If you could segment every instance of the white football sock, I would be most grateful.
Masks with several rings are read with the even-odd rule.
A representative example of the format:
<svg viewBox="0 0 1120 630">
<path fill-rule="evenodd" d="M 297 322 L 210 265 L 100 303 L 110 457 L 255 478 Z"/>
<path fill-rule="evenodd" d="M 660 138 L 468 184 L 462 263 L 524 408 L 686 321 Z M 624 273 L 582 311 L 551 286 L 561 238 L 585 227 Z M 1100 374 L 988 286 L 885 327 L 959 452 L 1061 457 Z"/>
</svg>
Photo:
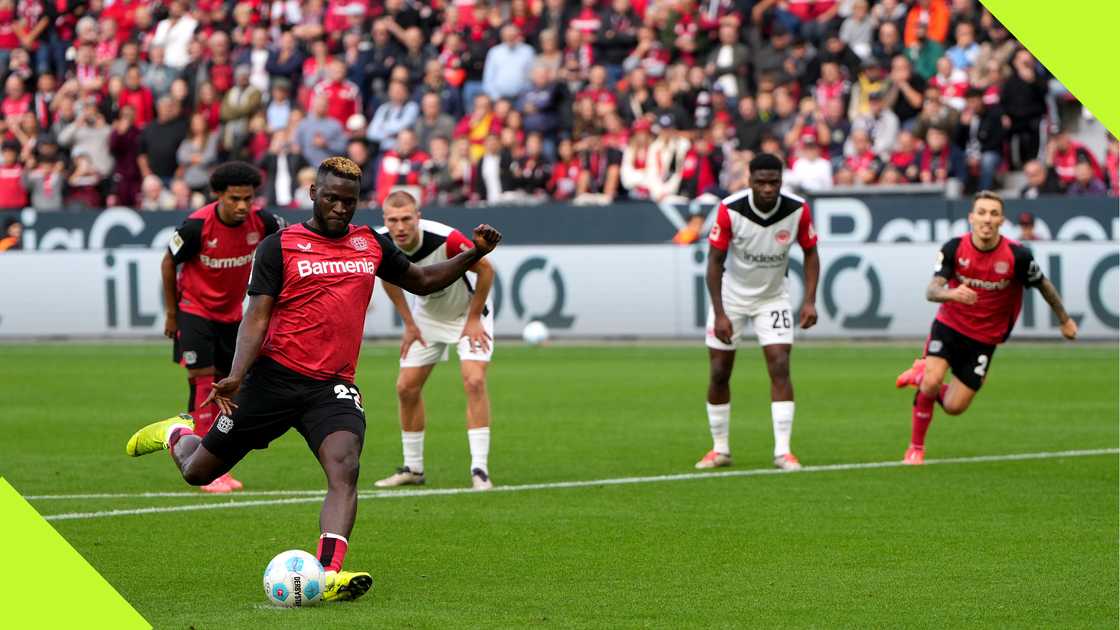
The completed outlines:
<svg viewBox="0 0 1120 630">
<path fill-rule="evenodd" d="M 729 439 L 730 418 L 731 408 L 730 403 L 718 404 L 707 403 L 707 412 L 710 430 L 713 441 L 713 450 L 723 454 L 730 454 Z"/>
<path fill-rule="evenodd" d="M 468 430 L 468 438 L 471 457 L 471 470 L 480 469 L 488 475 L 488 456 L 490 444 L 490 427 L 483 427 Z"/>
<path fill-rule="evenodd" d="M 791 401 L 780 401 L 771 403 L 773 428 L 775 443 L 774 453 L 775 457 L 790 453 L 790 442 L 795 409 L 795 403 Z"/>
<path fill-rule="evenodd" d="M 414 473 L 419 474 L 423 472 L 423 467 L 424 431 L 414 432 L 401 431 L 402 439 L 404 466 Z"/>
</svg>

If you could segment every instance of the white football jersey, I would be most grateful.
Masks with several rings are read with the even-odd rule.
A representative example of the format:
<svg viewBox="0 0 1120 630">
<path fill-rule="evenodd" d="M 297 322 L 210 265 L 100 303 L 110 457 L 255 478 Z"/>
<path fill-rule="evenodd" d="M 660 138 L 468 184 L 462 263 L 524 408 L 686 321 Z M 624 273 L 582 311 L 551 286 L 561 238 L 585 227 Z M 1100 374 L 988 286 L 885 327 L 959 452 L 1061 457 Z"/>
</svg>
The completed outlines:
<svg viewBox="0 0 1120 630">
<path fill-rule="evenodd" d="M 421 218 L 420 225 L 421 237 L 415 250 L 401 250 L 412 263 L 421 266 L 442 262 L 474 247 L 474 243 L 459 231 L 447 225 Z M 462 279 L 453 283 L 444 289 L 426 296 L 416 296 L 412 305 L 415 316 L 443 322 L 454 322 L 465 317 L 468 313 L 470 300 L 474 292 L 474 287 L 470 278 L 465 274 Z M 377 231 L 383 234 L 388 234 L 387 228 L 381 227 Z M 491 305 L 487 304 L 486 310 L 491 310 Z"/>
<path fill-rule="evenodd" d="M 816 246 L 817 237 L 812 221 L 809 207 L 803 198 L 782 192 L 775 207 L 766 211 L 759 209 L 754 203 L 751 189 L 746 189 L 721 200 L 709 239 L 712 247 L 728 252 L 722 286 L 722 296 L 725 308 L 747 309 L 756 304 L 778 299 L 790 299 L 786 278 L 789 262 L 789 250 L 795 239 L 804 250 Z"/>
</svg>

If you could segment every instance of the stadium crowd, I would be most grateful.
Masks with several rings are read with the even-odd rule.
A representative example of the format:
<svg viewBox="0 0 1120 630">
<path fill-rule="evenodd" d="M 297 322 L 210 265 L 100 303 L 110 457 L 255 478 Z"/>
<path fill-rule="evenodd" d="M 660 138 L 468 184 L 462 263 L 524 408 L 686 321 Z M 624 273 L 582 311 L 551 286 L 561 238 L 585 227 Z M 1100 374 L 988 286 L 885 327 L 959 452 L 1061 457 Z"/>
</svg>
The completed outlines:
<svg viewBox="0 0 1120 630">
<path fill-rule="evenodd" d="M 756 151 L 776 152 L 788 163 L 787 182 L 809 191 L 841 186 L 957 183 L 963 189 L 993 188 L 1009 171 L 1023 171 L 1023 194 L 1117 195 L 1120 144 L 1111 137 L 1106 155 L 1095 155 L 1061 127 L 1063 107 L 1078 107 L 1061 85 L 976 0 L 442 0 L 215 0 L 156 2 L 129 0 L 0 0 L 0 69 L 4 76 L 0 115 L 0 208 L 98 208 L 120 205 L 150 210 L 193 208 L 203 202 L 210 170 L 223 160 L 240 159 L 258 164 L 267 176 L 261 201 L 274 207 L 309 207 L 314 168 L 330 154 L 345 154 L 363 166 L 362 195 L 374 206 L 396 187 L 412 188 L 427 203 L 454 204 L 555 201 L 602 204 L 618 198 L 691 199 L 745 187 L 747 162 Z"/>
</svg>

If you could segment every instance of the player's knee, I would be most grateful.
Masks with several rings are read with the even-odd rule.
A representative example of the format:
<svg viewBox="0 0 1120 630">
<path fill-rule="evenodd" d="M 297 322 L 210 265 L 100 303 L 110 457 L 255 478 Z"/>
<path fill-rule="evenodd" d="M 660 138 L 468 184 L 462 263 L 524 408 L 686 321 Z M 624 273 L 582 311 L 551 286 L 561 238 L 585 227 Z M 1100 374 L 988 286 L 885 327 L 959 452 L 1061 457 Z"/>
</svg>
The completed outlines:
<svg viewBox="0 0 1120 630">
<path fill-rule="evenodd" d="M 936 399 L 939 395 L 942 384 L 942 379 L 928 372 L 927 372 L 919 385 L 919 390 L 925 395 Z"/>
<path fill-rule="evenodd" d="M 419 383 L 415 383 L 409 380 L 399 379 L 396 385 L 396 389 L 398 397 L 401 401 L 408 402 L 414 402 L 419 400 L 421 395 L 422 387 Z"/>
<path fill-rule="evenodd" d="M 710 381 L 712 385 L 720 387 L 725 387 L 729 385 L 731 377 L 732 371 L 729 367 L 721 365 L 712 365 L 710 372 Z"/>
<path fill-rule="evenodd" d="M 182 472 L 183 479 L 190 485 L 195 486 L 203 486 L 208 484 L 218 477 L 210 471 L 201 470 L 199 467 L 193 467 L 188 465 Z"/>
<path fill-rule="evenodd" d="M 952 416 L 961 415 L 968 407 L 968 402 L 948 401 L 943 401 L 942 406 L 945 413 Z"/>
<path fill-rule="evenodd" d="M 788 357 L 781 357 L 783 358 L 774 359 L 768 362 L 768 371 L 772 382 L 776 384 L 785 384 L 789 382 L 790 376 L 790 365 Z"/>
<path fill-rule="evenodd" d="M 356 486 L 360 470 L 360 452 L 350 450 L 329 459 L 325 466 L 330 485 L 350 487 Z"/>
<path fill-rule="evenodd" d="M 464 389 L 467 395 L 472 396 L 481 396 L 486 394 L 486 381 L 485 376 L 478 374 L 466 375 L 463 380 L 464 384 Z"/>
</svg>

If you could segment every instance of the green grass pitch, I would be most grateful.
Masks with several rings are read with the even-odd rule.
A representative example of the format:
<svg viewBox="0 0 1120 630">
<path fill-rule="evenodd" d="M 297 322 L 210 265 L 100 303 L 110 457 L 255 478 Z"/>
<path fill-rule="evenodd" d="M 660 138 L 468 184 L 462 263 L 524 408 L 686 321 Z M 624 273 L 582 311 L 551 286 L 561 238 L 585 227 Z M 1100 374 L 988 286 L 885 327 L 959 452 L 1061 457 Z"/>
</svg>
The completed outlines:
<svg viewBox="0 0 1120 630">
<path fill-rule="evenodd" d="M 287 548 L 315 549 L 318 502 L 62 520 L 53 524 L 156 628 L 557 628 L 812 627 L 905 628 L 1014 627 L 1116 628 L 1118 611 L 1118 462 L 1115 453 L 1094 456 L 827 471 L 490 493 L 362 499 L 347 566 L 372 571 L 376 588 L 360 601 L 302 610 L 272 609 L 262 594 L 261 573 L 270 556 Z M 701 346 L 523 347 L 499 343 L 490 383 L 495 418 L 490 470 L 497 485 L 511 485 L 687 473 L 710 445 L 704 412 L 707 355 Z M 132 460 L 124 455 L 125 439 L 140 424 L 178 411 L 186 398 L 183 370 L 170 363 L 166 344 L 55 344 L 0 345 L 0 473 L 24 494 L 188 492 L 164 454 Z M 986 387 L 964 417 L 936 415 L 927 446 L 929 459 L 1118 447 L 1118 354 L 1115 346 L 1012 343 L 997 352 Z M 893 390 L 893 377 L 913 359 L 918 344 L 803 345 L 794 350 L 793 373 L 798 398 L 793 447 L 805 466 L 899 460 L 908 442 L 912 393 Z M 395 402 L 396 346 L 367 344 L 358 372 L 369 423 L 360 485 L 364 492 L 401 461 Z M 426 392 L 429 423 L 425 466 L 431 489 L 469 486 L 462 392 L 455 361 L 439 366 Z M 733 383 L 732 443 L 737 470 L 767 469 L 772 446 L 766 377 L 759 350 L 748 346 L 740 355 Z M 251 454 L 235 471 L 248 490 L 322 490 L 322 473 L 294 431 L 267 450 Z M 279 497 L 181 496 L 31 500 L 44 515 L 273 499 Z"/>
</svg>

